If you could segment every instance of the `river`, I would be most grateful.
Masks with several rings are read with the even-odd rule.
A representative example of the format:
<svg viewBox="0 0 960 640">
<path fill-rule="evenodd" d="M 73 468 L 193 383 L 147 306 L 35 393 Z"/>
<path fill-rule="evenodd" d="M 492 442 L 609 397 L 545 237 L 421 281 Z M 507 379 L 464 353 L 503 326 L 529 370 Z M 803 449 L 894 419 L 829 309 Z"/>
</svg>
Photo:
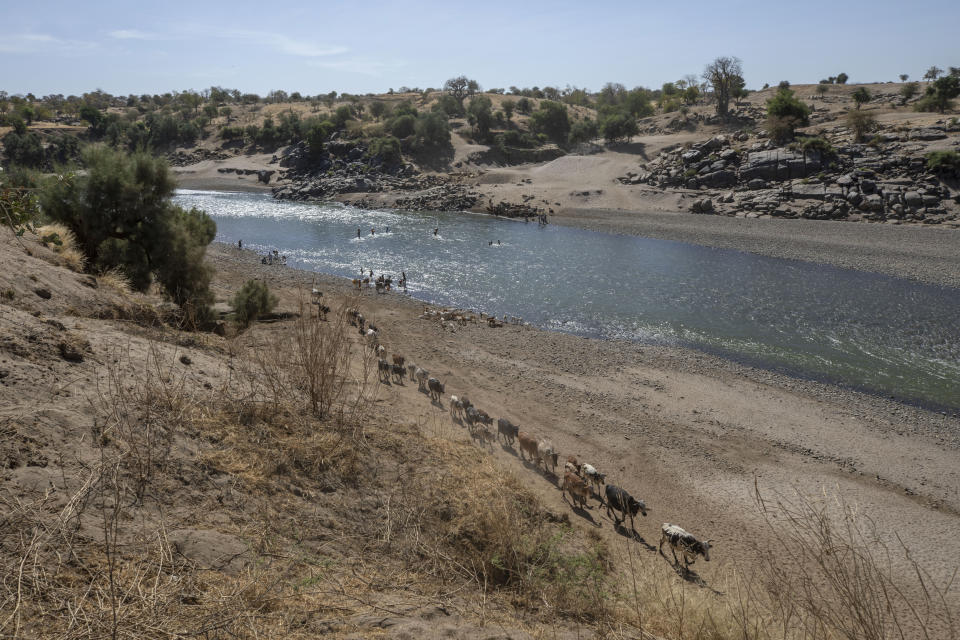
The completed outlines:
<svg viewBox="0 0 960 640">
<path fill-rule="evenodd" d="M 395 282 L 405 270 L 410 294 L 427 302 L 517 316 L 539 327 L 601 338 L 617 338 L 690 347 L 787 374 L 829 382 L 933 408 L 960 409 L 960 291 L 877 274 L 670 241 L 595 232 L 460 213 L 418 213 L 387 210 L 363 210 L 339 204 L 309 204 L 278 201 L 266 194 L 181 190 L 174 200 L 182 206 L 203 208 L 218 224 L 217 240 L 264 252 L 277 249 L 293 267 L 348 277 L 359 277 L 361 269 L 393 275 Z"/>
</svg>

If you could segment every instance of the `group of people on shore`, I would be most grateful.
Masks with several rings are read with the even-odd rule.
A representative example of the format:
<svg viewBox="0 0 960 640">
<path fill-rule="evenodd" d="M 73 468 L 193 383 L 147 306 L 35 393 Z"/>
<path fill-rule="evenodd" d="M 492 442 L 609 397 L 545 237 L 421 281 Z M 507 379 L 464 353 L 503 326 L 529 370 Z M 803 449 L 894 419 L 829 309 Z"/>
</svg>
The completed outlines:
<svg viewBox="0 0 960 640">
<path fill-rule="evenodd" d="M 287 255 L 280 255 L 278 250 L 275 249 L 260 256 L 262 265 L 281 265 L 285 266 L 287 263 Z M 242 239 L 238 239 L 237 245 L 239 250 L 243 250 L 243 243 Z"/>
</svg>

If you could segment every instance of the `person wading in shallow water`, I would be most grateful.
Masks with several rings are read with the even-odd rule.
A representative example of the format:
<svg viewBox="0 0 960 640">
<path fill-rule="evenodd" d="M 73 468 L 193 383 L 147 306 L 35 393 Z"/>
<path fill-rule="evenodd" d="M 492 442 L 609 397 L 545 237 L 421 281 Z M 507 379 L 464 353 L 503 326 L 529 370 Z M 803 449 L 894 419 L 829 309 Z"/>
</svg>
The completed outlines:
<svg viewBox="0 0 960 640">
<path fill-rule="evenodd" d="M 357 238 L 360 239 L 361 235 L 361 230 L 358 226 L 357 233 Z"/>
<path fill-rule="evenodd" d="M 438 234 L 439 229 L 437 226 L 434 231 L 434 236 L 437 236 Z"/>
<path fill-rule="evenodd" d="M 238 240 L 238 249 L 241 249 L 242 251 L 242 239 Z"/>
</svg>

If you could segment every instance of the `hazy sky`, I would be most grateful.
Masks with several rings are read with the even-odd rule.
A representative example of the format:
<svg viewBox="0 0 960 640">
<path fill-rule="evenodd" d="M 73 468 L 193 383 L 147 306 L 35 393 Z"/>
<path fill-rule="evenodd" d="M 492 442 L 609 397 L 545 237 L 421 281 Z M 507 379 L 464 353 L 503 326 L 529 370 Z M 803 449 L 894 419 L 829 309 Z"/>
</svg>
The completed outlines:
<svg viewBox="0 0 960 640">
<path fill-rule="evenodd" d="M 918 80 L 929 66 L 960 66 L 960 0 L 845 0 L 793 2 L 744 0 L 686 1 L 681 2 L 525 0 L 391 2 L 363 1 L 209 2 L 205 0 L 142 2 L 101 1 L 61 2 L 0 0 L 0 88 L 10 93 L 77 94 L 97 88 L 116 94 L 157 93 L 216 85 L 264 94 L 273 89 L 315 94 L 334 90 L 354 93 L 383 92 L 392 87 L 438 87 L 450 76 L 465 74 L 478 80 L 484 88 L 519 86 L 574 86 L 596 89 L 609 81 L 654 88 L 688 74 L 700 74 L 705 64 L 720 54 L 741 57 L 748 88 L 786 79 L 797 85 L 846 71 L 852 82 L 889 81 L 903 72 Z"/>
</svg>

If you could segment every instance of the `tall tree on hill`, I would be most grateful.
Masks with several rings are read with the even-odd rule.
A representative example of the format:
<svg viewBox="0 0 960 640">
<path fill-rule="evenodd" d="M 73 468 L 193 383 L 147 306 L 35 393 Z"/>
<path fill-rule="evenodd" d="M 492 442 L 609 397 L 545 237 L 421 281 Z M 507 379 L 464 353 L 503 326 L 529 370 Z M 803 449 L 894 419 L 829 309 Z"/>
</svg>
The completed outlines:
<svg viewBox="0 0 960 640">
<path fill-rule="evenodd" d="M 943 74 L 943 70 L 935 65 L 929 68 L 924 75 L 924 79 L 930 81 L 935 81 L 939 76 Z"/>
<path fill-rule="evenodd" d="M 844 73 L 846 72 L 841 72 L 836 78 L 836 83 L 839 84 L 846 84 L 849 78 L 848 74 Z"/>
<path fill-rule="evenodd" d="M 462 104 L 464 98 L 476 94 L 480 89 L 480 84 L 475 80 L 469 79 L 464 75 L 449 79 L 444 83 L 443 87 L 444 91 L 456 98 Z"/>
<path fill-rule="evenodd" d="M 736 57 L 727 57 L 723 56 L 717 58 L 711 63 L 707 65 L 703 74 L 704 79 L 711 84 L 713 88 L 717 114 L 722 117 L 726 117 L 729 109 L 729 104 L 736 78 L 742 78 L 742 68 L 741 61 Z"/>
<path fill-rule="evenodd" d="M 901 74 L 900 73 L 899 78 L 901 82 L 905 82 L 908 80 L 909 76 L 909 74 Z"/>
</svg>

